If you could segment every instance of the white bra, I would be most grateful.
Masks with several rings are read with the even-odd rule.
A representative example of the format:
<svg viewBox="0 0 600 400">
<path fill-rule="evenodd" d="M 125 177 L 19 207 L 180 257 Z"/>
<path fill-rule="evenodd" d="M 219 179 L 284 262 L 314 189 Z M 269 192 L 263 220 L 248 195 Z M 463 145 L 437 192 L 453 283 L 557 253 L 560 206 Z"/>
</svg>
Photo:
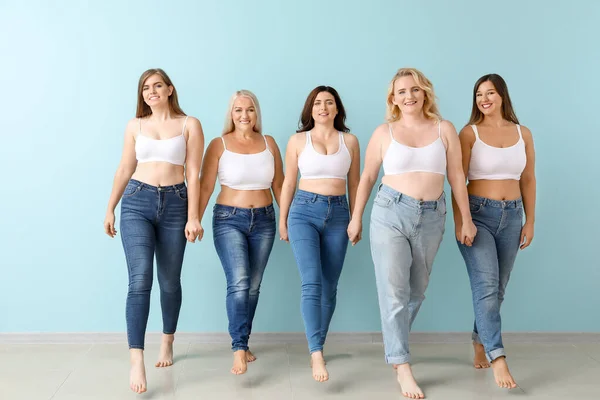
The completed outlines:
<svg viewBox="0 0 600 400">
<path fill-rule="evenodd" d="M 186 141 L 184 133 L 188 117 L 186 116 L 182 129 L 182 134 L 168 139 L 156 139 L 150 138 L 141 134 L 141 119 L 139 119 L 139 132 L 136 137 L 135 150 L 138 163 L 153 162 L 167 162 L 176 165 L 184 166 L 186 158 Z"/>
<path fill-rule="evenodd" d="M 441 120 L 438 124 L 438 138 L 433 142 L 428 145 L 421 147 L 413 147 L 407 146 L 398 142 L 394 139 L 391 124 L 388 124 L 390 133 L 391 141 L 383 159 L 383 167 L 385 175 L 396 175 L 411 172 L 427 172 L 445 175 L 446 171 L 446 149 L 441 138 Z"/>
<path fill-rule="evenodd" d="M 238 190 L 262 190 L 271 188 L 274 175 L 274 158 L 269 148 L 266 138 L 263 136 L 266 146 L 265 150 L 259 153 L 247 154 L 235 153 L 227 150 L 224 139 L 225 138 L 221 137 L 224 147 L 224 151 L 219 160 L 218 167 L 218 177 L 220 184 Z"/>
<path fill-rule="evenodd" d="M 339 148 L 337 152 L 329 155 L 325 155 L 317 152 L 312 144 L 310 130 L 306 134 L 306 144 L 304 149 L 298 159 L 298 165 L 301 175 L 301 179 L 346 179 L 352 161 L 350 153 L 345 143 L 342 132 L 339 132 Z"/>
<path fill-rule="evenodd" d="M 525 167 L 527 162 L 524 142 L 522 136 L 520 125 L 517 124 L 516 127 L 519 134 L 519 139 L 516 144 L 506 148 L 502 148 L 491 146 L 485 143 L 480 139 L 476 125 L 471 125 L 475 135 L 476 139 L 472 147 L 468 175 L 468 180 L 520 180 L 521 174 Z"/>
</svg>

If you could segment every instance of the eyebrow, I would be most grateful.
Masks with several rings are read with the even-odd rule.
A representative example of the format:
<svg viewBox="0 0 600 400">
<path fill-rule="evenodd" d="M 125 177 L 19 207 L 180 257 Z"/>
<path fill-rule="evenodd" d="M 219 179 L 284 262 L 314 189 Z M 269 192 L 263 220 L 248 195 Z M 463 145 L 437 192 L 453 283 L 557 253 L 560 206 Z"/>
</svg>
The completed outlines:
<svg viewBox="0 0 600 400">
<path fill-rule="evenodd" d="M 397 89 L 397 91 L 404 90 L 406 90 L 406 88 L 401 88 Z M 414 86 L 409 89 L 420 88 L 419 86 L 418 86 Z"/>
</svg>

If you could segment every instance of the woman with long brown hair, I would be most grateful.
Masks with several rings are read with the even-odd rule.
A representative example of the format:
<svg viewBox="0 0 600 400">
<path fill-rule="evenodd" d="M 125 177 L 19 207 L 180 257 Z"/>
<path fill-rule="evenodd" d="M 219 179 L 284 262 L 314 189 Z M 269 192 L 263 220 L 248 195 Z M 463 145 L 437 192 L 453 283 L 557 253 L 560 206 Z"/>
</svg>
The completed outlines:
<svg viewBox="0 0 600 400">
<path fill-rule="evenodd" d="M 111 237 L 116 235 L 114 210 L 121 199 L 121 236 L 129 273 L 129 286 L 126 304 L 127 334 L 131 360 L 130 387 L 135 393 L 144 393 L 147 387 L 144 360 L 145 332 L 149 313 L 151 288 L 153 279 L 153 261 L 156 256 L 163 325 L 163 333 L 160 352 L 156 367 L 167 367 L 173 364 L 173 343 L 182 300 L 180 279 L 186 241 L 193 242 L 203 233 L 198 214 L 198 207 L 200 190 L 199 173 L 203 155 L 204 139 L 202 128 L 199 120 L 184 113 L 178 103 L 177 92 L 171 80 L 162 69 L 149 69 L 142 74 L 139 80 L 136 117 L 127 124 L 122 155 L 114 180 L 104 223 L 105 233 Z"/>
<path fill-rule="evenodd" d="M 512 106 L 507 86 L 503 78 L 495 73 L 480 77 L 474 86 L 471 118 L 460 134 L 464 170 L 467 174 L 470 211 L 479 233 L 470 247 L 459 242 L 458 246 L 465 261 L 471 284 L 475 321 L 472 337 L 475 353 L 474 366 L 478 369 L 492 367 L 498 387 L 515 388 L 517 384 L 509 371 L 501 335 L 500 307 L 518 251 L 527 247 L 532 242 L 534 231 L 536 190 L 535 167 L 535 154 L 532 135 L 529 129 L 520 125 Z M 454 212 L 456 232 L 461 231 L 464 222 L 460 213 Z M 523 225 L 523 213 L 526 218 Z"/>
<path fill-rule="evenodd" d="M 351 134 L 345 124 L 346 114 L 340 96 L 334 88 L 327 86 L 318 86 L 310 92 L 303 107 L 298 132 L 289 139 L 286 152 L 286 171 L 280 203 L 280 235 L 282 240 L 290 241 L 299 271 L 302 284 L 301 311 L 304 322 L 311 360 L 313 378 L 321 383 L 330 378 L 323 357 L 323 348 L 336 304 L 337 286 L 344 262 L 348 242 L 347 229 L 359 179 L 360 159 L 358 138 Z M 298 172 L 300 172 L 299 188 L 296 192 Z"/>
</svg>

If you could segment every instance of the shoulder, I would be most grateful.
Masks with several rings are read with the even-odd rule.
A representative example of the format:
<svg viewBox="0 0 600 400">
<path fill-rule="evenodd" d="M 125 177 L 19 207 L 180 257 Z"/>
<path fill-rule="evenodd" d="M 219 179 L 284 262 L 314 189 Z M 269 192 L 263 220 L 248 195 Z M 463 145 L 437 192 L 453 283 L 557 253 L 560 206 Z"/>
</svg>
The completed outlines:
<svg viewBox="0 0 600 400">
<path fill-rule="evenodd" d="M 460 137 L 461 141 L 474 142 L 475 140 L 475 134 L 472 126 L 470 125 L 465 125 L 461 130 L 459 133 L 459 139 Z"/>
<path fill-rule="evenodd" d="M 530 129 L 523 125 L 520 125 L 521 131 L 522 134 L 524 139 L 532 139 L 532 134 L 530 130 Z"/>
<path fill-rule="evenodd" d="M 140 119 L 138 118 L 131 118 L 127 123 L 125 130 L 125 135 L 136 137 L 140 130 Z"/>
<path fill-rule="evenodd" d="M 300 145 L 306 141 L 307 136 L 307 132 L 300 132 L 293 134 L 288 141 L 288 145 L 293 145 L 297 146 Z"/>
<path fill-rule="evenodd" d="M 201 127 L 201 123 L 199 119 L 195 117 L 191 116 L 184 117 L 184 119 L 187 118 L 186 126 L 189 127 Z"/>
<path fill-rule="evenodd" d="M 353 145 L 358 145 L 359 142 L 357 136 L 353 134 L 348 132 L 349 133 L 343 133 L 343 138 L 345 143 L 350 146 Z"/>
<path fill-rule="evenodd" d="M 265 139 L 269 145 L 270 146 L 278 147 L 277 146 L 277 144 L 274 138 L 270 135 L 265 134 L 263 135 Z"/>
<path fill-rule="evenodd" d="M 222 137 L 219 137 L 212 139 L 208 146 L 207 150 L 207 154 L 208 152 L 215 153 L 220 153 L 224 151 L 224 147 L 222 139 Z"/>
<path fill-rule="evenodd" d="M 385 136 L 389 136 L 390 132 L 390 128 L 388 123 L 384 123 L 376 127 L 372 135 L 372 138 L 379 139 L 383 138 Z"/>
</svg>

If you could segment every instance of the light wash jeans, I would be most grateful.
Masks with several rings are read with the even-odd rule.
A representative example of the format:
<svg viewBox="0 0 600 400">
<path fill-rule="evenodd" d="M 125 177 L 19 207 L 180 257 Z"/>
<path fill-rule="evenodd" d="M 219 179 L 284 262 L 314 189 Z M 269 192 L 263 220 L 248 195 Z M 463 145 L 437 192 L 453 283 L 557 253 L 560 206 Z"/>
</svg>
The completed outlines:
<svg viewBox="0 0 600 400">
<path fill-rule="evenodd" d="M 472 337 L 474 342 L 483 344 L 487 358 L 490 362 L 499 357 L 505 356 L 505 350 L 502 342 L 500 308 L 513 266 L 519 249 L 523 215 L 523 207 L 521 199 L 509 201 L 499 201 L 471 195 L 469 198 L 471 215 L 478 231 L 472 246 L 468 247 L 457 242 L 462 255 L 465 261 L 471 285 L 473 305 L 475 316 L 474 330 Z"/>
<path fill-rule="evenodd" d="M 388 186 L 381 184 L 374 202 L 370 225 L 370 242 L 375 271 L 380 310 L 386 362 L 390 364 L 402 364 L 410 362 L 409 333 L 415 318 L 425 297 L 424 293 L 428 285 L 433 262 L 442 240 L 445 228 L 446 206 L 444 192 L 436 201 L 421 201 L 400 193 Z"/>
</svg>

